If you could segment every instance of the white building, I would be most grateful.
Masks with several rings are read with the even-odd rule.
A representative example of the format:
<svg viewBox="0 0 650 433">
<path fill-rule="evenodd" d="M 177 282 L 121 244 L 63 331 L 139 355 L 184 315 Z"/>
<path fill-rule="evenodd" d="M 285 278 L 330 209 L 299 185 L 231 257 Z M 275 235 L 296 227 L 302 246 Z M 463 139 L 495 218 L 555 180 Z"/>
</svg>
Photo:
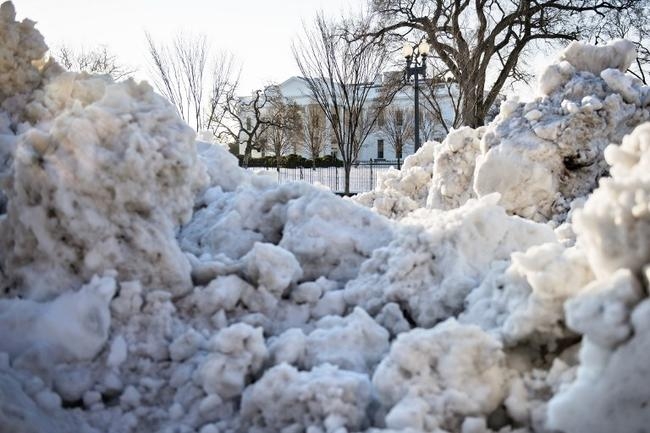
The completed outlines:
<svg viewBox="0 0 650 433">
<path fill-rule="evenodd" d="M 385 120 L 381 116 L 372 131 L 363 142 L 359 154 L 358 161 L 378 160 L 395 160 L 398 156 L 395 151 L 394 140 L 389 139 L 388 134 L 384 125 Z M 308 106 L 317 105 L 305 80 L 296 75 L 277 85 L 277 89 L 284 98 L 295 103 L 304 110 Z M 429 139 L 441 140 L 446 134 L 445 128 L 428 113 L 420 95 L 420 139 L 422 144 Z M 414 109 L 414 91 L 413 86 L 407 86 L 396 94 L 391 104 L 386 110 L 395 107 L 408 111 Z M 447 84 L 442 84 L 436 96 L 436 100 L 442 111 L 447 124 L 451 125 L 454 116 L 453 105 L 447 89 Z M 323 120 L 327 126 L 327 137 L 320 156 L 332 154 L 338 155 L 339 151 L 327 124 L 323 116 Z M 403 145 L 401 158 L 404 158 L 414 152 L 414 139 L 410 138 Z M 370 105 L 381 89 L 382 79 L 380 75 L 375 89 L 369 95 L 367 104 Z M 293 148 L 298 148 L 301 155 L 310 159 L 309 152 L 298 144 Z M 264 156 L 255 150 L 251 156 L 255 157 Z M 240 143 L 240 154 L 244 154 L 244 144 Z"/>
</svg>

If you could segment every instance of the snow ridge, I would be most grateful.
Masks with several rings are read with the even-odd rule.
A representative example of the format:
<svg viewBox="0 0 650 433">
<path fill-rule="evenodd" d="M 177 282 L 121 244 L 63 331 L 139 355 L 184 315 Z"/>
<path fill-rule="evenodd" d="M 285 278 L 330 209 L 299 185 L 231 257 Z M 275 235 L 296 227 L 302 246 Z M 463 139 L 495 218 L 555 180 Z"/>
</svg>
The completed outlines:
<svg viewBox="0 0 650 433">
<path fill-rule="evenodd" d="M 647 355 L 650 350 L 649 250 L 650 218 L 650 131 L 647 88 L 623 72 L 635 56 L 628 41 L 615 41 L 603 47 L 572 43 L 542 75 L 534 102 L 505 101 L 495 122 L 477 129 L 460 128 L 440 143 L 428 143 L 405 161 L 403 169 L 387 172 L 377 190 L 351 200 L 303 183 L 278 185 L 270 178 L 244 171 L 223 146 L 199 142 L 166 101 L 145 84 L 70 73 L 42 59 L 47 47 L 29 19 L 17 24 L 11 2 L 0 6 L 0 144 L 0 284 L 0 431 L 96 432 L 243 432 L 374 433 L 405 432 L 519 433 L 644 431 L 649 423 Z"/>
</svg>

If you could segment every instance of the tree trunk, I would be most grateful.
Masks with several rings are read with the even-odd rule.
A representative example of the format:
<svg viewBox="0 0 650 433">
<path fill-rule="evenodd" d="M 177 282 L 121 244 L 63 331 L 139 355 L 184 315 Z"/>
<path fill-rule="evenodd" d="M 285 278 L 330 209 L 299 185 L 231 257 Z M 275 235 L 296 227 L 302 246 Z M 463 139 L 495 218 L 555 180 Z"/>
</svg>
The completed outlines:
<svg viewBox="0 0 650 433">
<path fill-rule="evenodd" d="M 278 154 L 276 154 L 276 168 L 277 172 L 280 172 L 281 162 L 281 156 Z"/>
<path fill-rule="evenodd" d="M 475 95 L 472 94 L 471 83 L 467 85 L 468 91 L 464 92 L 464 96 L 462 99 L 460 109 L 461 111 L 460 126 L 468 126 L 472 128 L 476 128 L 484 125 L 486 112 L 485 108 L 479 102 Z"/>
<path fill-rule="evenodd" d="M 347 162 L 344 165 L 344 173 L 345 179 L 344 177 L 345 184 L 345 188 L 344 192 L 345 196 L 350 195 L 350 181 L 351 163 Z"/>
<path fill-rule="evenodd" d="M 243 161 L 242 166 L 244 168 L 248 168 L 248 164 L 251 157 L 252 151 L 251 147 L 248 144 L 245 149 Z"/>
</svg>

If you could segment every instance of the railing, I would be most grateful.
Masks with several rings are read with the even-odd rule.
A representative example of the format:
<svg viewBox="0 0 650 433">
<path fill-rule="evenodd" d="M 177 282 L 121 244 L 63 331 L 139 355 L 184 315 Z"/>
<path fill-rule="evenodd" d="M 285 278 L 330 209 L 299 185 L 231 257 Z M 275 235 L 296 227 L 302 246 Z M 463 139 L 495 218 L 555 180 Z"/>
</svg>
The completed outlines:
<svg viewBox="0 0 650 433">
<path fill-rule="evenodd" d="M 312 184 L 321 184 L 338 193 L 342 193 L 345 189 L 345 172 L 343 167 L 317 167 L 314 169 L 310 167 L 286 168 L 281 167 L 279 170 L 275 167 L 266 167 L 262 168 L 254 168 L 252 170 L 261 171 L 277 172 L 278 183 L 282 184 L 297 181 L 303 181 Z M 350 193 L 357 193 L 369 191 L 376 187 L 378 173 L 385 171 L 392 167 L 397 168 L 398 164 L 396 160 L 372 160 L 356 163 L 352 166 L 350 174 Z"/>
</svg>

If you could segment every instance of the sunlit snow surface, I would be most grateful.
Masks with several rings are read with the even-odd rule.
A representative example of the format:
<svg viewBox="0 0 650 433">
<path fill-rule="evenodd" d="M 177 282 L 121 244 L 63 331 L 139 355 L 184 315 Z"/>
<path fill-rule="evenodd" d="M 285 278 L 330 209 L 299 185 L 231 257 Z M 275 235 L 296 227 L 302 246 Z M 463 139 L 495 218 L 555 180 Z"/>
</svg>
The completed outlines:
<svg viewBox="0 0 650 433">
<path fill-rule="evenodd" d="M 279 185 L 271 178 L 242 170 L 224 148 L 197 142 L 169 104 L 146 84 L 63 72 L 57 65 L 41 60 L 47 48 L 30 21 L 16 22 L 12 4 L 0 8 L 0 175 L 2 179 L 0 230 L 0 432 L 201 432 L 387 432 L 643 432 L 650 426 L 650 302 L 647 298 L 650 251 L 650 129 L 646 124 L 650 91 L 623 72 L 635 56 L 631 44 L 621 40 L 600 48 L 574 42 L 540 77 L 538 100 L 528 103 L 506 100 L 493 124 L 454 131 L 441 143 L 428 143 L 399 170 L 386 173 L 375 191 L 348 200 L 306 183 Z"/>
</svg>

